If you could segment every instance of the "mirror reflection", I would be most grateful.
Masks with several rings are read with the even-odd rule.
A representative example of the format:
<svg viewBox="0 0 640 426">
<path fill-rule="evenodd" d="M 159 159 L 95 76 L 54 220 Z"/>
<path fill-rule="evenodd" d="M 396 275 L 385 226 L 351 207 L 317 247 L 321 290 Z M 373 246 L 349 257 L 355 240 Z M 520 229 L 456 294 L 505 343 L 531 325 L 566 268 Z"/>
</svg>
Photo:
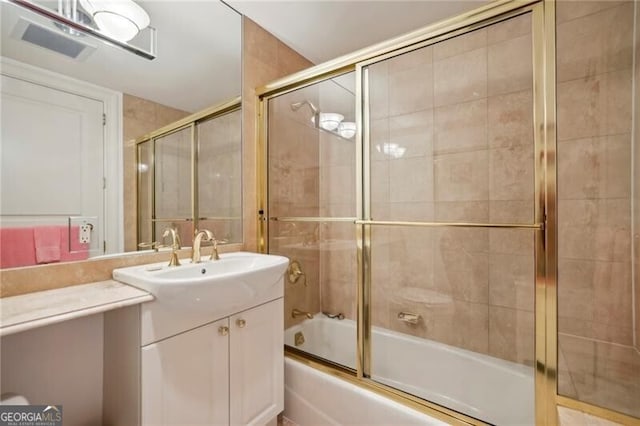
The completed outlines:
<svg viewBox="0 0 640 426">
<path fill-rule="evenodd" d="M 157 57 L 152 61 L 55 23 L 45 17 L 10 3 L 1 2 L 1 32 L 0 239 L 0 267 L 5 268 L 67 261 L 137 250 L 139 243 L 158 241 L 165 227 L 184 228 L 183 246 L 189 246 L 196 227 L 211 229 L 219 240 L 241 242 L 241 135 L 239 106 L 210 115 L 213 106 L 232 103 L 241 93 L 241 16 L 222 2 L 212 1 L 136 1 L 146 12 L 157 37 Z M 36 4 L 56 10 L 59 2 L 40 1 Z M 77 9 L 82 10 L 81 2 L 70 1 Z M 181 138 L 185 126 L 192 133 Z"/>
<path fill-rule="evenodd" d="M 241 124 L 240 97 L 230 101 L 186 118 L 138 141 L 138 247 L 146 247 L 159 239 L 168 228 L 176 230 L 181 241 L 190 241 L 199 230 L 211 230 L 214 239 L 220 243 L 242 241 L 241 216 L 241 134 L 237 131 Z"/>
</svg>

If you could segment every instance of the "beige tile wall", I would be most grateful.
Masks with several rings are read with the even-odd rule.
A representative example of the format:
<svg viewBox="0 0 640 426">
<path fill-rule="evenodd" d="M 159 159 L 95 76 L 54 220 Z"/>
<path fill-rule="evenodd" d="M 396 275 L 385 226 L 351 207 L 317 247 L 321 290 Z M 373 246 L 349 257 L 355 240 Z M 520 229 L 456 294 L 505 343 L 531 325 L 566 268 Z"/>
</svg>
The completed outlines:
<svg viewBox="0 0 640 426">
<path fill-rule="evenodd" d="M 124 149 L 123 153 L 124 187 L 124 221 L 125 251 L 137 251 L 137 218 L 136 177 L 136 150 L 135 139 L 180 119 L 191 113 L 179 110 L 127 94 L 123 94 L 123 133 Z"/>
<path fill-rule="evenodd" d="M 516 223 L 531 223 L 533 219 L 533 154 L 531 24 L 529 16 L 523 16 L 370 66 L 372 132 L 372 185 L 373 219 L 380 220 Z M 395 228 L 375 229 L 372 248 L 374 324 L 380 326 L 529 365 L 534 360 L 533 345 L 533 232 L 528 230 L 446 229 Z M 422 320 L 418 325 L 408 325 L 396 319 L 401 310 L 421 314 Z"/>
<path fill-rule="evenodd" d="M 247 250 L 253 251 L 257 249 L 257 174 L 257 101 L 255 89 L 264 85 L 271 81 L 311 66 L 312 63 L 245 16 L 243 16 L 243 79 L 242 83 L 243 91 L 242 97 L 243 125 L 243 212 L 244 220 L 243 225 L 244 243 Z"/>
<path fill-rule="evenodd" d="M 319 228 L 321 303 L 321 310 L 330 314 L 342 314 L 351 320 L 356 320 L 357 266 L 355 232 L 353 224 L 347 223 L 322 223 Z M 320 162 L 320 215 L 334 217 L 356 217 L 356 147 L 355 138 L 346 140 L 328 132 L 319 131 Z M 350 73 L 333 80 L 326 81 L 318 85 L 320 111 L 342 113 L 345 122 L 355 122 L 355 73 Z"/>
<path fill-rule="evenodd" d="M 242 102 L 243 126 L 243 227 L 245 250 L 257 250 L 257 174 L 257 101 L 255 89 L 276 79 L 311 66 L 313 64 L 245 16 L 243 19 L 243 98 Z M 285 119 L 282 126 L 270 129 L 287 143 L 276 146 L 273 155 L 276 160 L 270 176 L 278 182 L 276 192 L 270 193 L 271 215 L 293 211 L 298 215 L 317 214 L 318 205 L 317 196 L 317 150 L 307 150 L 301 145 L 296 144 L 297 138 L 313 137 L 301 122 Z M 290 224 L 281 226 L 277 224 L 270 229 L 270 251 L 282 254 L 299 261 L 306 276 L 294 285 L 285 282 L 285 328 L 302 320 L 292 321 L 291 310 L 295 308 L 311 312 L 319 312 L 318 251 L 301 244 L 313 234 L 313 225 L 297 224 L 295 228 Z M 280 110 L 285 114 L 289 114 L 291 110 L 284 100 Z M 283 166 L 286 161 L 298 164 L 294 169 Z"/>
<path fill-rule="evenodd" d="M 560 393 L 568 396 L 640 417 L 640 354 L 633 347 L 634 337 L 631 252 L 632 112 L 633 44 L 634 6 L 632 1 L 600 2 L 567 2 L 557 3 L 558 209 L 559 261 L 558 265 L 559 321 L 561 361 L 559 375 Z"/>
<path fill-rule="evenodd" d="M 355 217 L 355 142 L 337 137 L 330 133 L 318 130 L 312 123 L 313 113 L 310 107 L 304 106 L 294 112 L 291 107 L 293 103 L 309 101 L 323 112 L 341 113 L 346 121 L 355 121 L 355 94 L 346 88 L 354 86 L 355 78 L 353 73 L 339 78 L 341 82 L 330 80 L 280 96 L 269 101 L 269 216 L 332 216 Z M 353 224 L 327 223 L 299 223 L 270 223 L 270 252 L 283 254 L 300 263 L 305 274 L 306 284 L 288 283 L 286 288 L 285 309 L 285 326 L 301 322 L 304 318 L 293 320 L 290 315 L 291 309 L 296 308 L 316 314 L 320 312 L 343 313 L 347 318 L 355 319 L 356 267 L 356 248 Z"/>
<path fill-rule="evenodd" d="M 311 112 L 306 106 L 293 112 L 290 104 L 307 100 L 318 106 L 318 90 L 314 87 L 309 87 L 269 100 L 269 149 L 268 153 L 269 169 L 269 217 L 295 216 L 318 217 L 320 209 L 319 136 L 317 131 L 310 122 Z M 291 312 L 294 308 L 315 314 L 320 311 L 320 257 L 318 244 L 319 225 L 314 223 L 290 222 L 269 222 L 269 252 L 283 255 L 300 264 L 304 277 L 297 283 L 285 282 L 285 327 L 301 322 L 305 317 L 292 318 Z"/>
</svg>

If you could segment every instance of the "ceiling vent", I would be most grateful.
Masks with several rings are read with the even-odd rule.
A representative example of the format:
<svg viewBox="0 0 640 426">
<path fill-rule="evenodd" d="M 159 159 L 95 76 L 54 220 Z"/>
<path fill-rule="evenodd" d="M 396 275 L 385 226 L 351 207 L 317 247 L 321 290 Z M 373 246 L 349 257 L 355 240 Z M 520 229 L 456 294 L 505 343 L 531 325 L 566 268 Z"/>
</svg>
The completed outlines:
<svg viewBox="0 0 640 426">
<path fill-rule="evenodd" d="M 59 30 L 51 28 L 41 24 L 32 22 L 20 17 L 11 34 L 15 38 L 49 50 L 73 59 L 80 60 L 86 59 L 97 47 L 80 41 L 80 37 L 63 34 Z"/>
</svg>

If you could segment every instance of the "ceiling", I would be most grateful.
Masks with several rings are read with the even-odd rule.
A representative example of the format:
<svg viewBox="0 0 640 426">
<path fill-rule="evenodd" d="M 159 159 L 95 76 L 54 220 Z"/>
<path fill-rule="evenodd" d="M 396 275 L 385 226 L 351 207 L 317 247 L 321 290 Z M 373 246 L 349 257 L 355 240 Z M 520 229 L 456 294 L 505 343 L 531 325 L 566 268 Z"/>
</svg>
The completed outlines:
<svg viewBox="0 0 640 426">
<path fill-rule="evenodd" d="M 489 2 L 482 0 L 425 0 L 403 1 L 398 0 L 374 1 L 298 0 L 281 1 L 229 0 L 228 4 L 260 25 L 311 61 L 317 64 L 425 26 L 444 19 L 478 7 Z"/>
<path fill-rule="evenodd" d="M 240 94 L 241 56 L 241 16 L 219 0 L 138 0 L 139 4 L 148 12 L 158 35 L 158 58 L 150 61 L 86 37 L 83 42 L 95 45 L 96 50 L 82 60 L 74 60 L 10 36 L 20 16 L 53 27 L 51 23 L 32 13 L 5 2 L 1 4 L 0 53 L 4 56 L 62 74 L 187 111 L 193 112 Z M 485 4 L 484 0 L 364 1 L 299 0 L 279 1 L 231 0 L 227 3 L 239 12 L 246 15 L 314 63 L 319 63 L 416 29 Z M 49 0 L 33 0 L 45 4 L 57 4 Z"/>
</svg>

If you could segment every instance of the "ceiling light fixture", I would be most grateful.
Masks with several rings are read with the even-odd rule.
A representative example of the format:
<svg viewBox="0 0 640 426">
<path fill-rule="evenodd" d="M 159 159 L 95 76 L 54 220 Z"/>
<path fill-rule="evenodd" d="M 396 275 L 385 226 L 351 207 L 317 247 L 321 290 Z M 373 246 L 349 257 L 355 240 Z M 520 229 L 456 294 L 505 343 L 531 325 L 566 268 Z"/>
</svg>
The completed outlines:
<svg viewBox="0 0 640 426">
<path fill-rule="evenodd" d="M 134 38 L 139 32 L 149 26 L 150 22 L 150 18 L 146 11 L 132 0 L 79 0 L 80 5 L 90 14 L 100 31 L 113 38 L 123 42 L 127 42 Z"/>
<path fill-rule="evenodd" d="M 37 3 L 33 0 L 2 0 L 50 19 L 57 27 L 66 33 L 74 36 L 87 35 L 113 46 L 119 47 L 146 59 L 152 60 L 156 58 L 156 29 L 150 26 L 150 19 L 146 11 L 132 0 L 57 0 L 57 11 Z M 128 42 L 138 35 L 144 29 L 146 37 L 139 37 L 134 45 Z M 91 22 L 87 22 L 86 18 L 90 18 Z M 140 45 L 148 45 L 148 48 Z"/>
</svg>

